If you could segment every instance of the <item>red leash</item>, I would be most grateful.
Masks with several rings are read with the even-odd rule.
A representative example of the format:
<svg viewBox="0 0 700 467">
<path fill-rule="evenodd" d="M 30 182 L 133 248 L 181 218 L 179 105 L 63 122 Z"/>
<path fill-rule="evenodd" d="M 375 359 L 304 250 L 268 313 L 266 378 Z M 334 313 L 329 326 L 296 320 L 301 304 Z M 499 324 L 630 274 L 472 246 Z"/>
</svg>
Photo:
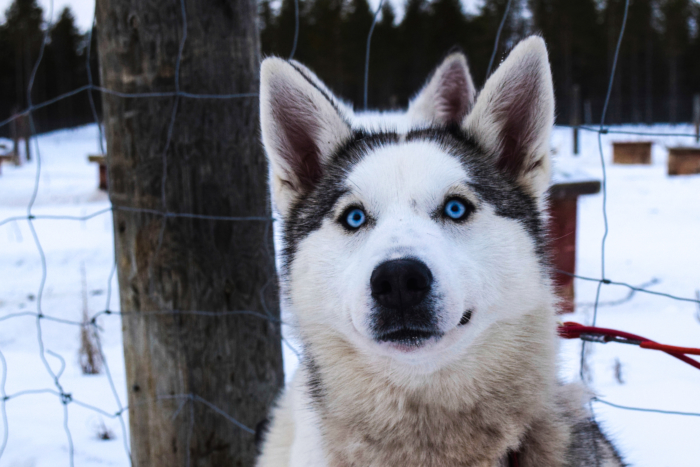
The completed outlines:
<svg viewBox="0 0 700 467">
<path fill-rule="evenodd" d="M 662 351 L 700 370 L 700 362 L 685 355 L 700 355 L 700 349 L 696 348 L 680 347 L 661 344 L 648 339 L 641 336 L 612 329 L 588 326 L 584 326 L 578 323 L 572 322 L 565 322 L 559 326 L 558 330 L 560 337 L 570 339 L 581 338 L 582 340 L 601 343 L 615 342 L 627 344 L 636 345 L 642 348 Z"/>
<path fill-rule="evenodd" d="M 560 337 L 568 339 L 574 339 L 579 338 L 586 341 L 602 343 L 615 342 L 627 344 L 636 345 L 642 348 L 662 351 L 700 370 L 700 362 L 685 355 L 700 355 L 700 349 L 696 348 L 682 347 L 660 344 L 643 337 L 629 333 L 612 329 L 588 326 L 584 326 L 578 323 L 572 322 L 566 322 L 559 325 L 558 330 Z M 519 451 L 511 451 L 508 455 L 508 467 L 520 467 Z"/>
</svg>

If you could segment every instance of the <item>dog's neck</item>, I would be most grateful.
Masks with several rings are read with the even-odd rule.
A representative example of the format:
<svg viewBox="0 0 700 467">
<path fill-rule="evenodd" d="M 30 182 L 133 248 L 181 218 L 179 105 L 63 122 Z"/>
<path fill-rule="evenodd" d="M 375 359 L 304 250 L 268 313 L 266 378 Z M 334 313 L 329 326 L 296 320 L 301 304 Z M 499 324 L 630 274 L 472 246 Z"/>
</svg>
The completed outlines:
<svg viewBox="0 0 700 467">
<path fill-rule="evenodd" d="M 382 368 L 369 360 L 345 341 L 339 338 L 330 349 L 326 341 L 323 349 L 317 349 L 313 338 L 309 339 L 304 370 L 313 410 L 318 413 L 332 467 L 341 467 L 354 465 L 373 466 L 399 465 L 404 466 L 493 466 L 506 456 L 509 450 L 517 449 L 528 427 L 545 412 L 554 389 L 551 383 L 555 381 L 555 346 L 554 322 L 551 311 L 540 310 L 512 322 L 492 326 L 459 362 L 436 371 L 415 384 L 406 385 L 397 378 L 395 367 Z"/>
</svg>

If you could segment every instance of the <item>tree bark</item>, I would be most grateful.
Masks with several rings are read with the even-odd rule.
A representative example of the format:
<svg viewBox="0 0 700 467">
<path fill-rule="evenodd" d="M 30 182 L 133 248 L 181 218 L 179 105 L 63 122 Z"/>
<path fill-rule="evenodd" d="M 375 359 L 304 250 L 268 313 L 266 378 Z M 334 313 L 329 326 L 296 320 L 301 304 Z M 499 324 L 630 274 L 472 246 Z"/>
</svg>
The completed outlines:
<svg viewBox="0 0 700 467">
<path fill-rule="evenodd" d="M 669 122 L 673 124 L 677 123 L 678 86 L 679 79 L 678 78 L 678 54 L 674 51 L 670 52 L 669 65 L 669 97 L 668 101 L 669 103 Z"/>
<path fill-rule="evenodd" d="M 645 122 L 649 125 L 653 124 L 653 77 L 653 44 L 651 27 L 647 31 L 645 62 Z"/>
<path fill-rule="evenodd" d="M 254 436 L 213 409 L 212 405 L 251 429 L 263 418 L 283 382 L 278 297 L 267 182 L 267 165 L 259 143 L 257 96 L 228 99 L 195 99 L 184 97 L 125 98 L 103 93 L 110 195 L 114 208 L 114 224 L 128 390 L 132 458 L 135 466 L 250 466 L 255 458 Z M 177 58 L 184 29 L 180 2 L 171 0 L 96 0 L 100 69 L 104 88 L 129 93 L 176 91 Z M 258 93 L 259 50 L 255 0 L 186 1 L 187 34 L 179 74 L 180 91 L 199 94 Z M 159 215 L 142 209 L 213 216 L 254 216 L 259 218 L 235 221 Z M 249 314 L 220 313 L 251 310 L 272 319 Z M 214 316 L 191 311 L 218 312 Z M 174 124 L 169 132 L 174 108 Z"/>
</svg>

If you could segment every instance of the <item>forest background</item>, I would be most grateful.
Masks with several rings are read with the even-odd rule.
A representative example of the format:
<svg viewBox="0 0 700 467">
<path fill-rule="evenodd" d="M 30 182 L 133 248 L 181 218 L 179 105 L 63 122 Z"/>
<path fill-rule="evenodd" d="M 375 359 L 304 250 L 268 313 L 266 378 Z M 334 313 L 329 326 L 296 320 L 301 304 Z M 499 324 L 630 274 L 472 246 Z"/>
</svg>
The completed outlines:
<svg viewBox="0 0 700 467">
<path fill-rule="evenodd" d="M 400 19 L 390 1 L 383 3 L 372 38 L 369 71 L 368 108 L 386 110 L 404 107 L 437 63 L 456 46 L 466 52 L 477 87 L 483 85 L 496 36 L 508 0 L 484 0 L 471 12 L 466 12 L 460 0 L 405 0 Z M 629 18 L 622 45 L 607 123 L 675 123 L 691 121 L 693 95 L 700 93 L 700 3 L 696 0 L 630 0 Z M 542 34 L 548 45 L 554 78 L 557 103 L 557 124 L 589 124 L 599 121 L 626 0 L 512 0 L 496 56 L 496 64 L 519 39 L 531 34 Z M 309 66 L 338 94 L 358 109 L 362 108 L 367 37 L 375 15 L 367 0 L 299 0 L 299 33 L 294 58 Z M 26 91 L 48 22 L 45 13 L 35 0 L 13 0 L 0 27 L 0 122 L 29 106 Z M 88 47 L 89 31 L 79 31 L 72 10 L 64 8 L 50 26 L 49 40 L 32 89 L 32 103 L 40 103 L 88 84 L 87 56 L 89 49 L 94 84 L 99 82 L 95 43 Z M 288 57 L 294 48 L 295 0 L 259 0 L 259 14 L 262 54 Z M 39 133 L 86 124 L 93 120 L 88 98 L 86 91 L 36 111 L 33 116 Z M 0 136 L 10 136 L 11 126 L 0 127 Z"/>
</svg>

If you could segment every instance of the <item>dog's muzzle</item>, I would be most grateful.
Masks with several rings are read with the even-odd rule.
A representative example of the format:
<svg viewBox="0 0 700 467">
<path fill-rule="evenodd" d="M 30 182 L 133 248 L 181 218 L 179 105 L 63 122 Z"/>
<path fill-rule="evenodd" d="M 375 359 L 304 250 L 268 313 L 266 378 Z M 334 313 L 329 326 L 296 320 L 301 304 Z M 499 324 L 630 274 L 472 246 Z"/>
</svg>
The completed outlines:
<svg viewBox="0 0 700 467">
<path fill-rule="evenodd" d="M 430 297 L 433 281 L 432 273 L 424 263 L 415 259 L 400 259 L 383 262 L 373 272 L 370 279 L 371 294 L 375 302 L 374 311 L 372 315 L 372 329 L 376 340 L 382 342 L 391 342 L 409 346 L 418 346 L 433 337 L 440 337 L 442 334 L 437 325 L 437 319 Z"/>
</svg>

